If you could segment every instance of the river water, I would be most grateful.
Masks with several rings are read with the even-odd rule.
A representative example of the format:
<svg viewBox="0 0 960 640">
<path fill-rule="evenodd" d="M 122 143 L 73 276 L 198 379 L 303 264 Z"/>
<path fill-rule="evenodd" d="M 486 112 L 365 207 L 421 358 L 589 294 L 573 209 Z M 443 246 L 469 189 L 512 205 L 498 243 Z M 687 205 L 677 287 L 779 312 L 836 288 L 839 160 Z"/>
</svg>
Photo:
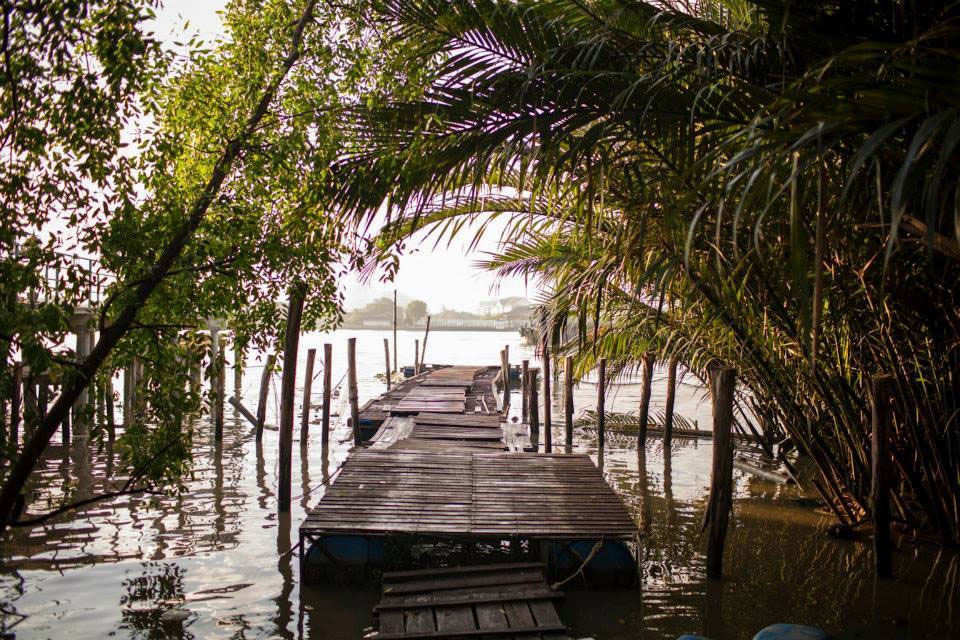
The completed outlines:
<svg viewBox="0 0 960 640">
<path fill-rule="evenodd" d="M 373 623 L 371 611 L 379 596 L 377 588 L 301 587 L 297 557 L 289 552 L 307 508 L 322 496 L 324 482 L 344 461 L 352 438 L 338 419 L 329 451 L 322 451 L 318 423 L 306 447 L 294 446 L 292 514 L 277 516 L 277 431 L 268 430 L 258 447 L 246 423 L 229 409 L 223 443 L 215 444 L 209 424 L 196 423 L 194 461 L 183 491 L 172 497 L 124 497 L 58 518 L 41 527 L 4 533 L 0 541 L 0 623 L 4 638 L 326 638 L 360 638 Z M 825 535 L 832 520 L 814 509 L 808 493 L 734 472 L 736 492 L 722 581 L 707 580 L 700 524 L 708 491 L 711 450 L 709 440 L 676 440 L 668 456 L 656 437 L 639 456 L 634 439 L 609 433 L 601 464 L 609 481 L 647 532 L 643 550 L 641 590 L 570 590 L 559 611 L 575 636 L 604 639 L 673 638 L 684 632 L 702 633 L 718 640 L 750 637 L 767 624 L 786 621 L 818 626 L 841 638 L 939 638 L 960 636 L 960 556 L 955 552 L 903 541 L 895 559 L 896 580 L 876 582 L 871 575 L 870 538 L 843 542 Z M 53 445 L 32 488 L 31 510 L 39 512 L 64 500 L 93 495 L 109 486 L 118 462 L 109 448 L 96 453 L 77 443 L 69 450 Z M 432 332 L 425 361 L 452 364 L 497 364 L 499 350 L 508 343 L 512 363 L 535 357 L 513 332 Z M 301 339 L 300 386 L 307 348 L 317 348 L 320 363 L 323 342 L 334 344 L 333 381 L 345 373 L 346 338 L 356 336 L 361 402 L 384 391 L 384 384 L 374 376 L 384 369 L 383 338 L 392 334 L 378 331 L 339 331 L 328 335 L 307 334 Z M 711 408 L 696 380 L 687 380 L 678 388 L 677 413 L 709 430 Z M 638 386 L 626 384 L 611 387 L 607 407 L 615 411 L 636 410 Z M 243 386 L 244 404 L 255 407 L 260 375 L 259 354 L 251 354 Z M 574 447 L 599 461 L 593 431 L 577 430 Z M 420 332 L 400 331 L 400 366 L 413 362 L 413 343 Z M 595 386 L 585 382 L 575 392 L 577 411 L 595 405 Z M 655 372 L 653 406 L 662 406 L 665 390 L 663 371 Z M 279 376 L 268 406 L 268 423 L 276 423 Z M 314 383 L 314 424 L 319 420 L 320 384 Z M 554 418 L 554 442 L 562 441 L 562 417 Z"/>
</svg>

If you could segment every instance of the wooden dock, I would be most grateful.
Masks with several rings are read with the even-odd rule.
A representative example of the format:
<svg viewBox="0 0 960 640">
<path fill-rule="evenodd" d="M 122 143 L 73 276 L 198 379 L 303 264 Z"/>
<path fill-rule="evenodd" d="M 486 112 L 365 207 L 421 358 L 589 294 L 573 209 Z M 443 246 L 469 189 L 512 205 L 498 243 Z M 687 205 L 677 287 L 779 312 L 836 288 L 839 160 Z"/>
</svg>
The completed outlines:
<svg viewBox="0 0 960 640">
<path fill-rule="evenodd" d="M 394 572 L 383 574 L 383 598 L 375 610 L 379 617 L 379 640 L 394 640 L 420 638 L 455 638 L 459 637 L 514 638 L 561 640 L 569 638 L 553 603 L 563 595 L 548 588 L 544 574 L 545 567 L 541 562 L 460 567 L 453 569 Z"/>
<path fill-rule="evenodd" d="M 576 541 L 589 545 L 596 541 L 630 545 L 638 542 L 638 526 L 588 455 L 531 453 L 526 425 L 506 422 L 495 393 L 500 367 L 450 367 L 429 371 L 404 382 L 365 406 L 362 418 L 375 423 L 376 431 L 347 460 L 300 528 L 301 549 L 321 548 L 317 560 L 329 568 L 350 564 L 329 545 L 357 542 L 364 563 L 376 556 L 385 568 L 395 567 L 389 557 L 400 540 L 448 541 L 462 546 L 483 545 L 499 548 L 507 541 L 511 549 L 526 548 L 528 555 L 567 549 Z"/>
</svg>

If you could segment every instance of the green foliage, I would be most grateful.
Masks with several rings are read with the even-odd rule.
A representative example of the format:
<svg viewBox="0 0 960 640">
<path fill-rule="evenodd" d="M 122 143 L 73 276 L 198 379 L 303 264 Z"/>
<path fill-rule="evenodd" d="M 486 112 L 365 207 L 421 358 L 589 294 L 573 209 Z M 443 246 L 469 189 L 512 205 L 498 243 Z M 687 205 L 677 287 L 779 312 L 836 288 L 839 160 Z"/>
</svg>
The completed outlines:
<svg viewBox="0 0 960 640">
<path fill-rule="evenodd" d="M 812 458 L 820 471 L 818 487 L 843 519 L 857 523 L 869 513 L 869 377 L 883 372 L 896 375 L 898 391 L 893 449 L 898 487 L 896 510 L 903 521 L 955 543 L 960 539 L 960 450 L 957 299 L 960 270 L 958 159 L 960 116 L 954 78 L 960 61 L 960 18 L 956 4 L 871 0 L 843 3 L 767 0 L 693 3 L 692 13 L 636 2 L 387 0 L 380 5 L 396 37 L 416 44 L 421 59 L 442 61 L 423 98 L 354 111 L 351 126 L 368 132 L 362 146 L 338 166 L 338 203 L 361 225 L 387 200 L 397 215 L 360 260 L 392 264 L 408 237 L 423 228 L 440 237 L 485 230 L 490 218 L 508 217 L 505 249 L 484 264 L 504 275 L 523 275 L 545 283 L 548 331 L 559 351 L 575 352 L 581 373 L 605 356 L 617 370 L 634 369 L 646 352 L 676 355 L 701 378 L 718 361 L 737 366 L 744 414 L 752 413 L 771 439 L 786 431 Z M 569 322 L 577 322 L 578 341 L 560 343 Z"/>
<path fill-rule="evenodd" d="M 426 303 L 420 300 L 413 300 L 406 305 L 405 312 L 406 318 L 412 322 L 415 322 L 423 319 L 427 316 L 428 310 Z"/>
</svg>

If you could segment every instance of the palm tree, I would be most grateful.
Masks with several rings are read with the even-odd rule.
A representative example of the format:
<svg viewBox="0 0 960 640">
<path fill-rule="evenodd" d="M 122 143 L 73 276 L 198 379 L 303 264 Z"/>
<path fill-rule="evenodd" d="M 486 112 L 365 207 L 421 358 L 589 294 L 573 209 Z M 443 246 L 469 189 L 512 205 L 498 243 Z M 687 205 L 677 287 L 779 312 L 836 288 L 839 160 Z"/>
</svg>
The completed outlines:
<svg viewBox="0 0 960 640">
<path fill-rule="evenodd" d="M 543 278 L 551 287 L 547 332 L 586 369 L 600 354 L 629 369 L 649 350 L 677 356 L 701 376 L 716 361 L 737 366 L 747 404 L 767 434 L 787 432 L 817 465 L 817 487 L 842 521 L 855 526 L 869 515 L 869 379 L 880 372 L 895 375 L 897 392 L 892 453 L 899 489 L 894 506 L 904 524 L 960 543 L 960 457 L 957 284 L 960 273 L 960 192 L 957 181 L 960 110 L 955 81 L 960 64 L 960 14 L 952 3 L 925 3 L 921 10 L 901 0 L 836 3 L 767 0 L 652 4 L 623 0 L 496 1 L 388 0 L 379 5 L 395 36 L 436 70 L 419 99 L 354 110 L 348 119 L 362 140 L 337 169 L 336 198 L 353 222 L 366 222 L 385 201 L 393 214 L 375 246 L 374 260 L 389 257 L 410 233 L 428 226 L 447 234 L 460 233 L 474 216 L 509 216 L 512 222 L 504 250 L 487 263 L 489 268 Z M 582 338 L 573 344 L 560 344 L 561 327 L 577 317 Z"/>
</svg>

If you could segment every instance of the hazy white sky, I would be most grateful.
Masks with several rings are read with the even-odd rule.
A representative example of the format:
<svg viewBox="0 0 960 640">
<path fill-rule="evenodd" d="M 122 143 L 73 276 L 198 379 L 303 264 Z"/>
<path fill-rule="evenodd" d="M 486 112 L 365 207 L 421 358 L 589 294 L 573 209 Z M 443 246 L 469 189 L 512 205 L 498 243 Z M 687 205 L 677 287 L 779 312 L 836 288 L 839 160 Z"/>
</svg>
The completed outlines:
<svg viewBox="0 0 960 640">
<path fill-rule="evenodd" d="M 356 282 L 345 282 L 348 303 L 363 303 L 382 295 L 391 295 L 394 287 L 407 296 L 425 300 L 432 311 L 440 311 L 443 307 L 474 311 L 481 300 L 510 296 L 534 297 L 535 290 L 526 286 L 522 279 L 502 280 L 494 292 L 495 276 L 472 267 L 475 261 L 483 258 L 483 252 L 496 250 L 501 225 L 490 225 L 496 227 L 479 245 L 475 252 L 467 253 L 469 240 L 458 241 L 448 248 L 445 244 L 434 250 L 432 240 L 425 244 L 415 253 L 401 258 L 399 272 L 395 283 L 370 282 L 362 285 Z M 153 27 L 157 36 L 174 46 L 173 42 L 189 40 L 189 34 L 197 34 L 208 42 L 224 32 L 218 11 L 226 4 L 224 0 L 167 0 L 157 12 L 157 18 Z"/>
</svg>

